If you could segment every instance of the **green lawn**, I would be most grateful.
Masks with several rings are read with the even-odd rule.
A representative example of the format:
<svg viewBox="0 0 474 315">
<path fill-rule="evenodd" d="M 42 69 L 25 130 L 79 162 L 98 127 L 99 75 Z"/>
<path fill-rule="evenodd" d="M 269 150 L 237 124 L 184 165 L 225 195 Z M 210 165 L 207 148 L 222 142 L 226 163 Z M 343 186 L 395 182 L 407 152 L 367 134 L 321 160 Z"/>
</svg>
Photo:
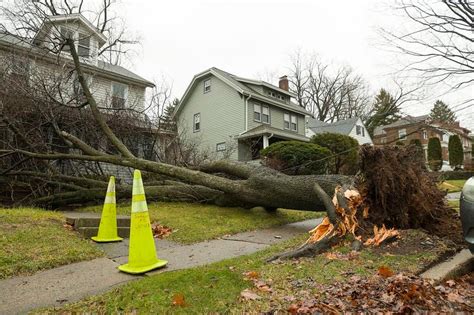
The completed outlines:
<svg viewBox="0 0 474 315">
<path fill-rule="evenodd" d="M 175 231 L 168 238 L 181 243 L 188 244 L 219 237 L 224 235 L 281 225 L 288 223 L 324 216 L 325 212 L 311 212 L 279 209 L 275 212 L 271 213 L 266 211 L 262 208 L 247 209 L 235 207 L 220 207 L 213 205 L 189 203 L 163 202 L 153 202 L 148 205 L 151 220 L 170 227 Z M 130 204 L 117 204 L 117 210 L 118 214 L 130 215 Z M 94 206 L 78 209 L 78 211 L 95 212 L 100 213 L 102 210 L 102 206 Z"/>
<path fill-rule="evenodd" d="M 53 310 L 62 313 L 90 313 L 109 314 L 114 313 L 163 314 L 230 313 L 258 313 L 270 310 L 279 310 L 285 313 L 291 303 L 289 297 L 309 293 L 316 294 L 314 283 L 326 284 L 355 275 L 371 275 L 376 273 L 379 267 L 387 266 L 395 272 L 399 271 L 418 272 L 423 265 L 435 259 L 438 255 L 432 250 L 419 251 L 411 250 L 409 254 L 396 255 L 364 249 L 356 260 L 329 260 L 325 255 L 280 263 L 265 263 L 264 260 L 273 254 L 288 248 L 293 248 L 303 242 L 306 236 L 302 236 L 254 254 L 224 261 L 197 268 L 164 273 L 138 280 L 104 294 Z M 251 281 L 245 279 L 244 272 L 251 272 L 265 283 L 269 284 L 273 292 L 269 293 L 257 290 Z M 239 296 L 243 289 L 250 289 L 262 298 L 255 301 L 240 301 Z M 184 297 L 185 307 L 172 305 L 176 295 Z M 345 254 L 349 251 L 347 247 L 340 247 L 334 250 Z"/>
<path fill-rule="evenodd" d="M 67 230 L 64 226 L 64 217 L 59 213 L 37 209 L 26 208 L 6 209 L 0 208 L 0 279 L 20 275 L 27 275 L 43 269 L 53 268 L 58 266 L 102 256 L 102 252 L 88 240 L 84 240 L 77 233 Z"/>
<path fill-rule="evenodd" d="M 452 208 L 458 211 L 459 213 L 460 209 L 460 204 L 459 200 L 448 200 L 448 205 Z"/>
<path fill-rule="evenodd" d="M 448 180 L 444 181 L 439 184 L 439 188 L 442 190 L 448 190 L 448 193 L 461 191 L 466 181 L 467 180 Z"/>
</svg>

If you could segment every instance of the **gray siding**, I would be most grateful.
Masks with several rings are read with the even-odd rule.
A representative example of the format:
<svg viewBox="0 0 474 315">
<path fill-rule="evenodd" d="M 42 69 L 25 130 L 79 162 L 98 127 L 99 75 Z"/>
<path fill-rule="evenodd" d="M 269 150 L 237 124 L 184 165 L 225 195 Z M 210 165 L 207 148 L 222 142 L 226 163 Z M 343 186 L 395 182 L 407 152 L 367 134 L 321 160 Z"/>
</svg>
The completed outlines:
<svg viewBox="0 0 474 315">
<path fill-rule="evenodd" d="M 250 99 L 248 106 L 248 129 L 254 128 L 262 124 L 262 123 L 254 120 L 254 108 L 253 106 L 255 103 L 263 105 L 267 105 L 269 107 L 270 115 L 270 126 L 279 129 L 284 130 L 284 113 L 290 113 L 290 112 L 278 107 L 271 105 L 266 104 L 262 102 L 255 102 Z M 297 116 L 298 122 L 297 120 L 298 128 L 298 134 L 304 136 L 305 134 L 305 117 L 304 115 L 292 112 L 291 114 Z M 285 131 L 292 132 L 287 130 Z"/>
<path fill-rule="evenodd" d="M 199 145 L 200 152 L 207 153 L 210 158 L 214 157 L 218 158 L 222 157 L 222 153 L 216 152 L 216 144 L 226 142 L 226 148 L 234 147 L 235 149 L 230 159 L 238 159 L 237 146 L 236 140 L 233 138 L 245 130 L 244 116 L 245 105 L 245 100 L 239 93 L 216 77 L 211 76 L 211 91 L 207 93 L 203 93 L 203 81 L 210 77 L 197 80 L 185 104 L 181 105 L 181 109 L 178 115 L 178 131 L 180 136 L 185 138 L 184 142 L 191 141 Z M 201 126 L 200 132 L 193 132 L 193 115 L 200 112 Z"/>
</svg>

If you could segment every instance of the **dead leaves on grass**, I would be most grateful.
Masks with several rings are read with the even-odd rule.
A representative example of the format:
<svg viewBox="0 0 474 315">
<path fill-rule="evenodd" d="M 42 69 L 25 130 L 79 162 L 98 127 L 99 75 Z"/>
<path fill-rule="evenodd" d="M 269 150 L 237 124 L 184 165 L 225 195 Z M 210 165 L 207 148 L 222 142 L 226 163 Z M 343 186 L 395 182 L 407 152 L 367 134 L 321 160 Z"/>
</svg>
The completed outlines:
<svg viewBox="0 0 474 315">
<path fill-rule="evenodd" d="M 402 274 L 394 275 L 390 270 L 391 276 L 385 276 L 377 275 L 369 277 L 352 276 L 344 281 L 326 285 L 316 284 L 313 289 L 318 293 L 290 305 L 287 310 L 290 314 L 309 314 L 321 312 L 331 314 L 337 314 L 345 312 L 367 312 L 369 309 L 371 313 L 385 312 L 394 313 L 420 313 L 433 311 L 440 312 L 450 312 L 461 311 L 470 312 L 474 311 L 473 303 L 474 289 L 473 285 L 474 275 L 470 274 L 463 277 L 455 282 L 447 282 L 435 287 L 427 280 L 414 276 Z"/>
<path fill-rule="evenodd" d="M 255 288 L 256 289 L 260 292 L 265 293 L 270 293 L 273 291 L 271 287 L 271 280 L 267 281 L 262 281 L 264 280 L 259 279 L 260 276 L 258 272 L 254 271 L 251 271 L 247 272 L 243 272 L 244 280 L 252 281 Z M 254 292 L 250 289 L 246 289 L 241 292 L 240 296 L 242 300 L 254 300 L 261 299 L 261 296 Z"/>
<path fill-rule="evenodd" d="M 172 228 L 162 225 L 158 223 L 154 222 L 151 226 L 152 230 L 152 232 L 155 238 L 162 239 L 168 236 L 173 232 Z"/>
<path fill-rule="evenodd" d="M 173 306 L 177 306 L 182 307 L 186 306 L 184 295 L 178 293 L 173 296 L 172 303 Z"/>
</svg>

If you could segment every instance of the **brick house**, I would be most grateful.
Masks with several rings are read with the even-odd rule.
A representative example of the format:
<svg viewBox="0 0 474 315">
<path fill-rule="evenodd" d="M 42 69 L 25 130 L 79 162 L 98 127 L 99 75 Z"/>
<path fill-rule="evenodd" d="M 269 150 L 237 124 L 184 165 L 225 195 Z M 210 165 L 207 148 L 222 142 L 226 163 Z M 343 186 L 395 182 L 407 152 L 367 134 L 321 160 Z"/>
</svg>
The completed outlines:
<svg viewBox="0 0 474 315">
<path fill-rule="evenodd" d="M 443 161 L 449 161 L 448 144 L 450 136 L 455 134 L 460 137 L 464 151 L 464 163 L 465 167 L 472 167 L 472 141 L 469 136 L 470 130 L 460 126 L 459 121 L 452 124 L 448 124 L 436 121 L 430 121 L 427 114 L 422 116 L 406 116 L 391 124 L 375 128 L 373 139 L 374 145 L 393 145 L 398 142 L 407 144 L 414 139 L 419 139 L 423 146 L 426 158 L 427 154 L 428 139 L 435 137 L 440 139 L 442 150 Z"/>
</svg>

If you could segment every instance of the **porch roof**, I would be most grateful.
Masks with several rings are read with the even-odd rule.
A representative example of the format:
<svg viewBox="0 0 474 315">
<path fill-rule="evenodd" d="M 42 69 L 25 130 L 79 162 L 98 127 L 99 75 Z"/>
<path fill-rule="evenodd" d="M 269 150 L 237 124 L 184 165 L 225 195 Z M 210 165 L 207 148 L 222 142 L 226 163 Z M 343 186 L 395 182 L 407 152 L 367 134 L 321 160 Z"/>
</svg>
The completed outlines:
<svg viewBox="0 0 474 315">
<path fill-rule="evenodd" d="M 297 140 L 306 142 L 309 141 L 309 138 L 303 135 L 301 135 L 295 132 L 284 130 L 279 129 L 266 125 L 262 124 L 247 131 L 241 134 L 236 137 L 238 139 L 246 139 L 258 136 L 268 135 L 272 135 L 286 140 Z"/>
</svg>

